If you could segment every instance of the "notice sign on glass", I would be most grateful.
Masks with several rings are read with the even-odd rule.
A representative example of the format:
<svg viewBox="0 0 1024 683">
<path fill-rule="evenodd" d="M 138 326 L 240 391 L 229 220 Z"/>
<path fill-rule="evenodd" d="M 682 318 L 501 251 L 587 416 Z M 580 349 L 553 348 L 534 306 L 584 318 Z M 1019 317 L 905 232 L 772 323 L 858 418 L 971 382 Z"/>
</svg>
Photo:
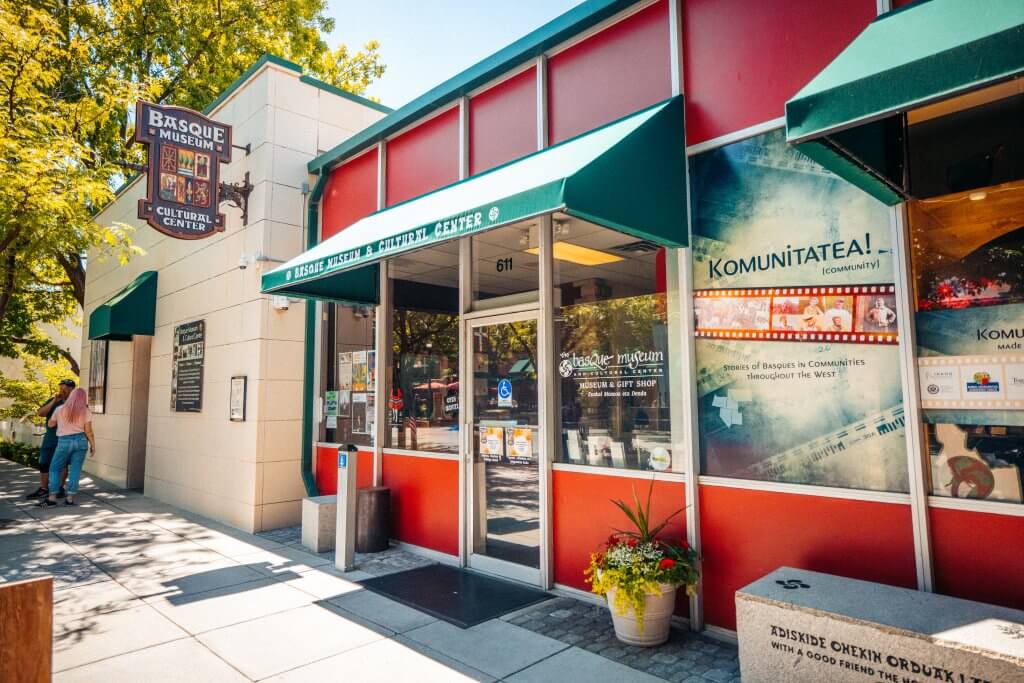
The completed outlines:
<svg viewBox="0 0 1024 683">
<path fill-rule="evenodd" d="M 135 140 L 149 146 L 147 197 L 139 200 L 138 216 L 158 231 L 178 239 L 200 239 L 224 230 L 224 216 L 218 212 L 219 164 L 231 162 L 231 127 L 212 120 L 194 111 L 177 107 L 166 107 L 140 101 L 137 105 Z"/>
<path fill-rule="evenodd" d="M 204 359 L 205 351 L 205 320 L 199 320 L 175 326 L 173 342 L 171 397 L 171 410 L 177 412 L 201 412 L 202 406 Z"/>
</svg>

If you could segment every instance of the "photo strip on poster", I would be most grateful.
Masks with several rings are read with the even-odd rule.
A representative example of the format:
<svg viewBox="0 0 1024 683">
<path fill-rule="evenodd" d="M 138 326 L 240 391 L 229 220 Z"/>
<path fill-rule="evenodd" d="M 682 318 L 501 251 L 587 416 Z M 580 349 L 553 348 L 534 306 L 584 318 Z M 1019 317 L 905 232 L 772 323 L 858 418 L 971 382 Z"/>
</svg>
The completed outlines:
<svg viewBox="0 0 1024 683">
<path fill-rule="evenodd" d="M 908 480 L 898 340 L 901 322 L 896 312 L 889 209 L 787 145 L 782 131 L 772 131 L 692 157 L 696 352 L 702 473 L 716 476 L 890 491 L 907 491 Z"/>
</svg>

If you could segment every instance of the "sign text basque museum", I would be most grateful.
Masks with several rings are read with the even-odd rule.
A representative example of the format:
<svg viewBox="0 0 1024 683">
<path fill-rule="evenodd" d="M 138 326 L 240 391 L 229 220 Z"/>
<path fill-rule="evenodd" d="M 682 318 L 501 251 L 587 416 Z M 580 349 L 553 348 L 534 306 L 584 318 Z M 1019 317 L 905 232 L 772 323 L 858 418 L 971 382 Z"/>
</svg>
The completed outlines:
<svg viewBox="0 0 1024 683">
<path fill-rule="evenodd" d="M 179 239 L 200 239 L 224 230 L 224 216 L 218 212 L 219 200 L 219 164 L 231 162 L 232 143 L 231 127 L 212 120 L 194 111 L 170 106 L 165 107 L 141 101 L 137 103 L 135 140 L 149 145 L 147 197 L 139 201 L 139 217 L 160 232 Z"/>
</svg>

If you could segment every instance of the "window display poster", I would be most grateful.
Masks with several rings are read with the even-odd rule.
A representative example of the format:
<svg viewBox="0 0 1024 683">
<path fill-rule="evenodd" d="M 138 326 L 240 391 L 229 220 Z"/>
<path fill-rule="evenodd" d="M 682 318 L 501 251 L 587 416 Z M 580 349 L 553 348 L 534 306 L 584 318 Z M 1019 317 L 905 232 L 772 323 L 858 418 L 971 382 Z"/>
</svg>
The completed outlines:
<svg viewBox="0 0 1024 683">
<path fill-rule="evenodd" d="M 105 340 L 91 340 L 88 393 L 88 404 L 93 413 L 101 414 L 105 412 L 107 368 L 109 341 Z"/>
<path fill-rule="evenodd" d="M 701 472 L 709 475 L 889 491 L 908 491 L 904 420 L 896 326 L 889 209 L 786 145 L 781 129 L 694 156 L 691 160 L 694 204 L 694 275 L 696 288 L 698 397 Z"/>
<path fill-rule="evenodd" d="M 612 441 L 611 437 L 603 435 L 590 435 L 587 440 L 588 456 L 588 464 L 602 466 L 612 457 Z"/>
<path fill-rule="evenodd" d="M 692 158 L 694 288 L 699 290 L 710 289 L 892 283 L 893 277 L 891 234 L 888 208 L 859 189 L 837 177 L 785 143 L 784 131 L 780 129 L 699 154 Z"/>
<path fill-rule="evenodd" d="M 491 426 L 480 426 L 479 431 L 480 438 L 479 451 L 482 459 L 486 462 L 500 462 L 504 451 L 504 445 L 505 441 L 504 428 Z"/>
<path fill-rule="evenodd" d="M 341 352 L 338 354 L 337 375 L 337 385 L 340 390 L 348 390 L 352 389 L 352 352 Z"/>
<path fill-rule="evenodd" d="M 358 393 L 352 392 L 352 416 L 351 429 L 352 433 L 369 434 L 368 426 L 369 427 L 367 411 L 367 393 Z"/>
<path fill-rule="evenodd" d="M 375 417 L 376 419 L 375 408 L 375 395 L 372 393 L 366 393 L 366 434 L 374 434 Z"/>
<path fill-rule="evenodd" d="M 326 391 L 324 403 L 326 416 L 338 416 L 338 408 L 339 402 L 338 398 L 339 392 L 334 390 L 330 391 Z"/>
<path fill-rule="evenodd" d="M 358 351 L 352 353 L 352 364 L 351 389 L 355 392 L 367 392 L 368 375 L 367 356 L 367 351 Z"/>
<path fill-rule="evenodd" d="M 350 417 L 352 412 L 351 397 L 351 390 L 338 390 L 337 395 L 338 410 L 337 415 L 340 417 Z"/>
<path fill-rule="evenodd" d="M 1024 426 L 1024 228 L 1019 220 L 996 220 L 998 216 L 985 214 L 990 220 L 966 221 L 950 207 L 915 202 L 911 211 L 914 272 L 918 296 L 916 313 L 919 368 L 925 421 L 936 423 Z M 947 230 L 935 229 L 936 225 L 952 225 L 958 230 L 954 239 Z"/>
<path fill-rule="evenodd" d="M 175 326 L 173 340 L 171 396 L 171 410 L 175 412 L 201 412 L 202 408 L 205 339 L 205 320 L 199 320 Z"/>
<path fill-rule="evenodd" d="M 514 464 L 531 464 L 534 462 L 533 455 L 533 429 L 527 425 L 523 427 L 514 427 L 506 430 L 506 435 L 507 439 L 506 448 L 507 457 L 510 462 Z"/>
<path fill-rule="evenodd" d="M 977 197 L 956 196 L 908 203 L 916 303 L 918 367 L 927 449 L 931 463 L 931 495 L 949 497 L 1024 502 L 1024 327 L 1024 224 L 1018 203 L 998 185 Z"/>
<path fill-rule="evenodd" d="M 375 391 L 376 375 L 376 352 L 372 350 L 367 352 L 367 392 L 372 393 Z"/>
</svg>

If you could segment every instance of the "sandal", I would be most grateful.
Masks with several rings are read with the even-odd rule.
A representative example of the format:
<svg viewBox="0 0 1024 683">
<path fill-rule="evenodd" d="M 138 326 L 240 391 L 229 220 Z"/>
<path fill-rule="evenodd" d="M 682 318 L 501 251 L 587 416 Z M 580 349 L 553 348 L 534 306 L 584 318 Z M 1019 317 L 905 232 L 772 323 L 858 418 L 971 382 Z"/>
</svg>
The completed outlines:
<svg viewBox="0 0 1024 683">
<path fill-rule="evenodd" d="M 40 507 L 53 507 L 57 505 L 57 501 L 52 501 L 47 498 L 41 501 L 38 505 Z"/>
<path fill-rule="evenodd" d="M 76 506 L 76 504 L 73 500 L 67 499 L 65 499 L 64 504 L 66 506 Z"/>
</svg>

